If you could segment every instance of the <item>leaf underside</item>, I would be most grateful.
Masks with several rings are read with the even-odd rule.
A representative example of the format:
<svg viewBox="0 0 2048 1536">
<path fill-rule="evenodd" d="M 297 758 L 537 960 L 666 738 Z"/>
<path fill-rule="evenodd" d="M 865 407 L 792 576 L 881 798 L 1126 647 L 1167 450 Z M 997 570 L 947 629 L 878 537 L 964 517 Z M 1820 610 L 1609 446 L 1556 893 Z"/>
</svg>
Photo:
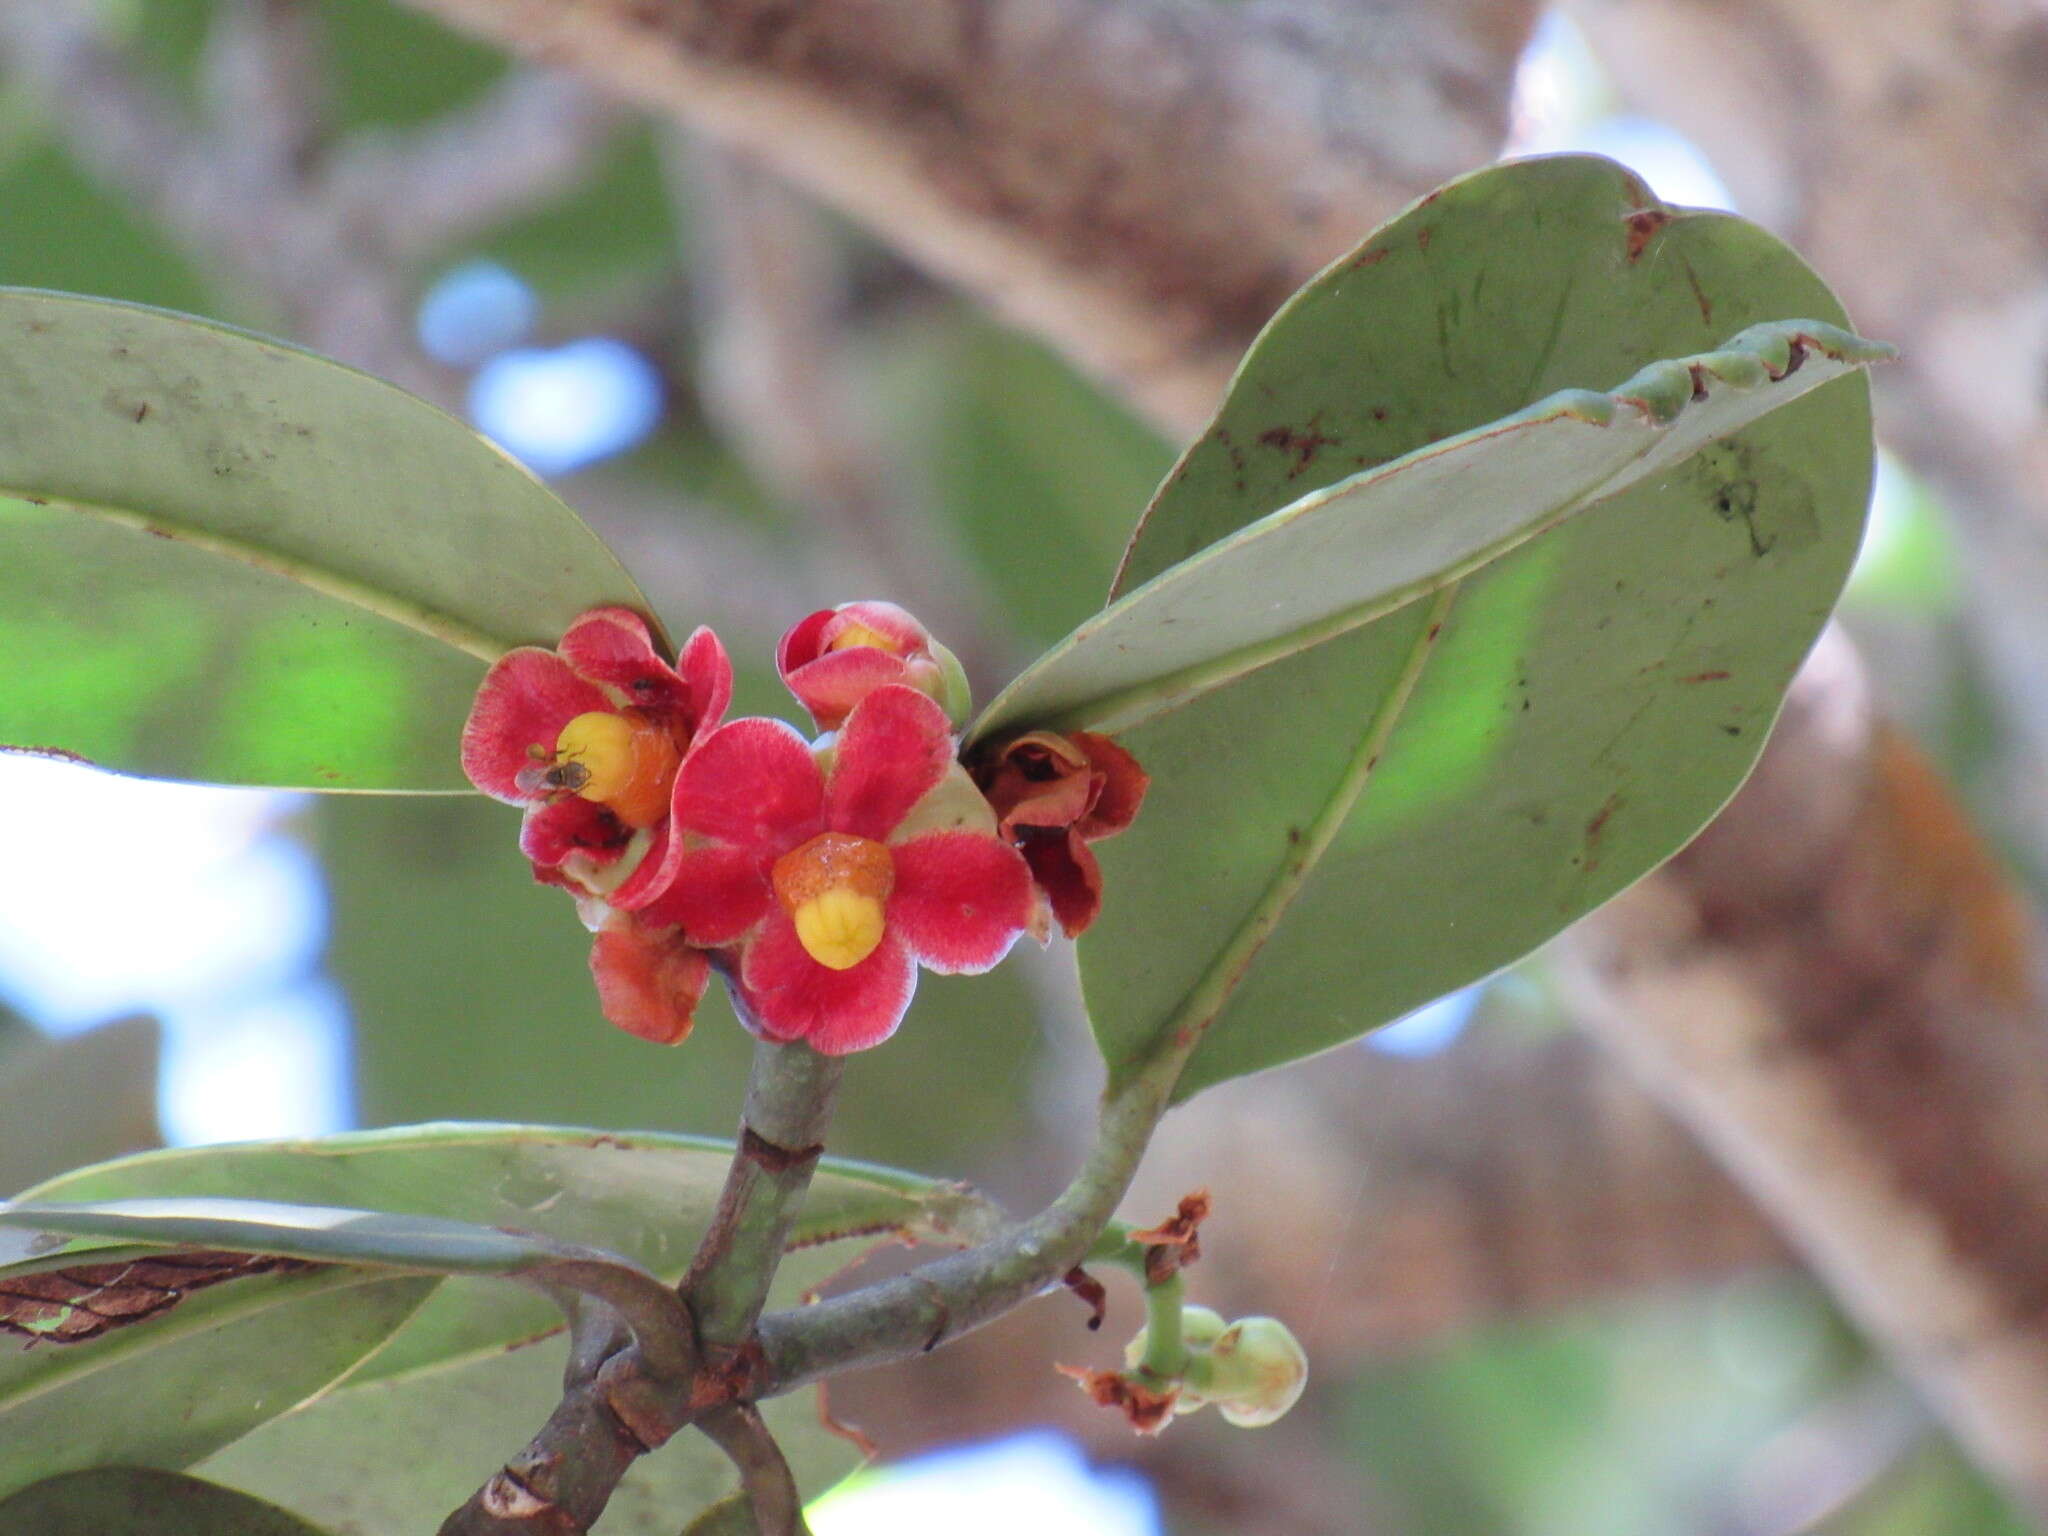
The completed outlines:
<svg viewBox="0 0 2048 1536">
<path fill-rule="evenodd" d="M 1366 624 L 1266 665 L 1130 729 L 1123 739 L 1153 774 L 1151 797 L 1133 830 L 1100 846 L 1110 900 L 1080 948 L 1086 998 L 1114 1077 L 1126 1075 L 1172 1032 L 1208 1025 L 1179 1094 L 1347 1041 L 1518 958 L 1670 856 L 1721 806 L 1752 767 L 1790 679 L 1836 600 L 1861 537 L 1873 458 L 1866 381 L 1850 373 L 1682 457 L 1651 448 L 1658 471 Z M 1130 591 L 1245 525 L 1371 466 L 1510 416 L 1553 393 L 1627 378 L 1659 359 L 1692 359 L 1748 328 L 1796 315 L 1841 328 L 1840 304 L 1787 247 L 1733 215 L 1666 208 L 1627 170 L 1596 157 L 1568 156 L 1502 165 L 1459 180 L 1407 211 L 1289 302 L 1242 365 L 1220 416 L 1164 483 L 1131 545 L 1119 588 Z M 1467 513 L 1455 482 L 1440 488 L 1445 522 Z M 1417 524 L 1383 558 L 1399 566 Z"/>
<path fill-rule="evenodd" d="M 277 342 L 162 310 L 31 290 L 0 289 L 0 653 L 14 661 L 0 706 L 0 748 L 83 758 L 119 771 L 190 780 L 322 789 L 444 791 L 465 790 L 454 743 L 487 660 L 518 644 L 552 644 L 580 611 L 607 601 L 645 608 L 646 600 L 601 542 L 540 482 L 457 419 L 379 380 Z"/>
<path fill-rule="evenodd" d="M 474 1275 L 387 1278 L 389 1270 L 332 1265 L 238 1279 L 187 1292 L 146 1320 L 75 1344 L 16 1350 L 0 1339 L 0 1496 L 60 1471 L 118 1463 L 192 1468 L 301 1512 L 342 1536 L 399 1536 L 416 1528 L 429 1494 L 451 1508 L 543 1421 L 559 1388 L 562 1343 L 555 1306 L 523 1287 Z M 679 1278 L 714 1206 L 732 1150 L 712 1139 L 516 1126 L 443 1125 L 354 1134 L 315 1141 L 162 1151 L 66 1175 L 27 1193 L 37 1204 L 262 1198 L 445 1219 L 614 1251 L 671 1282 Z M 778 1283 L 778 1304 L 789 1304 L 886 1237 L 968 1242 L 987 1232 L 995 1215 L 971 1192 L 864 1165 L 828 1160 L 819 1170 Z M 36 1291 L 36 1278 L 161 1258 L 118 1237 L 58 1240 L 0 1229 L 0 1290 Z M 678 1442 L 630 1486 L 649 1511 L 700 1508 L 730 1481 L 716 1453 Z M 823 1487 L 854 1460 L 801 1403 L 778 1411 L 802 1448 L 806 1486 Z"/>
</svg>

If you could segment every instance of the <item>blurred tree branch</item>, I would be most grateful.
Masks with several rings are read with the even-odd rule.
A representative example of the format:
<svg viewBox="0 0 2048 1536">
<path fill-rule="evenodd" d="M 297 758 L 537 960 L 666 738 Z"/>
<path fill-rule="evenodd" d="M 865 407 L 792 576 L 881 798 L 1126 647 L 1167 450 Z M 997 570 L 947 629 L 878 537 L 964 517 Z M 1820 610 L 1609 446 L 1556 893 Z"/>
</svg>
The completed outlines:
<svg viewBox="0 0 2048 1536">
<path fill-rule="evenodd" d="M 789 6 L 742 0 L 418 0 L 422 7 L 526 54 L 580 66 L 623 96 L 747 146 L 1074 357 L 1178 432 L 1196 431 L 1248 334 L 1299 280 L 1408 193 L 1488 158 L 1499 141 L 1510 71 L 1531 16 L 1528 4 L 1401 6 L 1363 15 L 1284 4 L 1200 7 L 1155 0 Z M 1689 859 L 1579 930 L 1580 999 L 1607 1039 L 1649 1059 L 1645 1080 L 1701 1127 L 1737 1175 L 1759 1190 L 1846 1301 L 1929 1391 L 1979 1457 L 2038 1512 L 2048 1512 L 2048 1271 L 2041 1258 L 2048 1207 L 2048 1060 L 2028 934 L 2010 893 L 1931 773 L 1900 769 L 1902 749 L 1869 726 L 1846 742 L 1812 738 L 1827 714 L 1795 711 L 1780 730 L 1770 766 L 1737 805 L 1767 806 L 1789 776 L 1796 804 L 1835 800 L 1844 781 L 1879 785 L 1858 802 L 1855 838 L 1759 836 L 1769 817 L 1736 815 Z M 1808 247 L 1856 295 L 1858 269 L 1887 267 L 1890 196 L 1866 186 L 1837 220 L 1864 238 Z M 1718 849 L 1732 891 L 1799 892 L 1828 905 L 1786 909 L 1772 928 L 1702 914 L 1700 881 Z M 1675 67 L 1635 71 L 1660 89 L 1725 51 L 1728 17 L 1716 10 Z M 2010 328 L 2041 289 L 1992 277 L 1978 320 Z M 1983 390 L 1974 364 L 1938 386 L 1960 416 L 2014 395 Z M 1708 1001 L 1750 1044 L 1736 1053 L 1690 1014 Z M 1978 900 L 1945 908 L 1940 879 L 1968 871 Z M 1782 51 L 1797 80 L 1762 87 L 1798 99 L 1813 52 Z M 1809 153 L 1806 133 L 1785 136 L 1787 159 Z M 1952 1127 L 1957 1140 L 1934 1156 L 1932 1129 Z M 1921 846 L 1932 823 L 1944 829 L 1942 854 Z M 2032 79 L 2034 55 L 2023 50 L 2011 76 Z M 1884 332 L 1889 315 L 1865 305 L 1864 322 Z"/>
<path fill-rule="evenodd" d="M 1534 0 L 1478 0 L 1358 9 L 1306 0 L 1204 6 L 1179 0 L 895 0 L 791 6 L 779 0 L 412 0 L 418 7 L 531 58 L 579 68 L 620 96 L 745 148 L 1066 352 L 1158 418 L 1182 430 L 1205 415 L 1249 335 L 1298 284 L 1403 200 L 1491 157 L 1503 136 L 1508 83 L 1536 9 Z"/>
<path fill-rule="evenodd" d="M 1979 1459 L 2038 1516 L 2048 1512 L 2048 1058 L 2033 920 L 1918 752 L 1875 718 L 1854 656 L 1836 634 L 1809 661 L 1758 772 L 1720 819 L 1669 866 L 1578 926 L 1566 969 L 1575 1001 L 1592 1030 L 1719 1154 Z"/>
</svg>

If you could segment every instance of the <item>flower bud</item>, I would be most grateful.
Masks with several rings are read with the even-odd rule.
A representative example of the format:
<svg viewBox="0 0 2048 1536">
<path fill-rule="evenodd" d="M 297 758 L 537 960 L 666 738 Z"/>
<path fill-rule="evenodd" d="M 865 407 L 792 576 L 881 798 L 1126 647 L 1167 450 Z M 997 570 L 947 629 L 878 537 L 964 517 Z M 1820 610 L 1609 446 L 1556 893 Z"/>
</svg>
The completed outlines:
<svg viewBox="0 0 2048 1536">
<path fill-rule="evenodd" d="M 1276 1422 L 1296 1403 L 1306 1384 L 1308 1365 L 1304 1350 L 1285 1325 L 1270 1317 L 1259 1316 L 1239 1320 L 1224 1329 L 1201 1359 L 1206 1371 L 1190 1370 L 1189 1378 L 1234 1426 L 1259 1427 Z"/>
<path fill-rule="evenodd" d="M 778 649 L 778 667 L 783 678 L 823 730 L 836 730 L 859 702 L 877 687 L 894 684 L 911 686 L 939 703 L 956 730 L 971 714 L 971 698 L 963 669 L 950 651 L 935 641 L 917 619 L 896 604 L 863 600 L 808 615 L 785 634 Z"/>
</svg>

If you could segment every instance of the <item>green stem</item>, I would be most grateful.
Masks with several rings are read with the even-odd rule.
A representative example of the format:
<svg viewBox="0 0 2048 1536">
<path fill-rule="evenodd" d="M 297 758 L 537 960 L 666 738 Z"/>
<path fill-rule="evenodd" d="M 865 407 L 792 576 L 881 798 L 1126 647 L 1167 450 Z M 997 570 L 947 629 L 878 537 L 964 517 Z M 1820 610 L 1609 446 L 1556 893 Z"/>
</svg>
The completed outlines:
<svg viewBox="0 0 2048 1536">
<path fill-rule="evenodd" d="M 843 1065 L 841 1058 L 821 1055 L 800 1042 L 785 1046 L 763 1040 L 756 1046 L 736 1152 L 714 1217 L 681 1289 L 695 1316 L 699 1339 L 709 1350 L 735 1349 L 747 1340 L 761 1311 L 801 1203 L 820 1157 Z"/>
<path fill-rule="evenodd" d="M 1146 1348 L 1136 1369 L 1154 1384 L 1163 1385 L 1179 1381 L 1186 1371 L 1188 1362 L 1182 1327 L 1182 1310 L 1185 1286 L 1180 1273 L 1176 1272 L 1163 1282 L 1147 1286 L 1144 1293 L 1147 1310 Z"/>
<path fill-rule="evenodd" d="M 1105 1099 L 1089 1160 L 1066 1190 L 1044 1211 L 984 1244 L 889 1281 L 794 1312 L 772 1314 L 759 1321 L 764 1364 L 755 1395 L 767 1397 L 848 1368 L 907 1358 L 989 1322 L 1060 1281 L 1090 1250 L 1120 1202 L 1201 1032 L 1198 1027 L 1182 1033 Z"/>
</svg>

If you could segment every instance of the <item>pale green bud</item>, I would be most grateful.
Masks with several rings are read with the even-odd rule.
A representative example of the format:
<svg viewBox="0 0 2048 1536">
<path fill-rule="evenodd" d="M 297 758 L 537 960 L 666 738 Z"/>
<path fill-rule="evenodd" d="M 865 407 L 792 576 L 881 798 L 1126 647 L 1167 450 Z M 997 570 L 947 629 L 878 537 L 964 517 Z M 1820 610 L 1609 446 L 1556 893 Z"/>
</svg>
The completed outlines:
<svg viewBox="0 0 2048 1536">
<path fill-rule="evenodd" d="M 1285 1325 L 1272 1317 L 1243 1318 L 1222 1331 L 1203 1357 L 1206 1380 L 1201 1385 L 1208 1400 L 1215 1402 L 1226 1421 L 1241 1427 L 1260 1427 L 1277 1421 L 1296 1403 L 1305 1387 L 1309 1367 L 1304 1350 Z"/>
<path fill-rule="evenodd" d="M 970 685 L 961 663 L 949 648 L 932 639 L 928 645 L 929 655 L 938 668 L 937 686 L 931 694 L 944 710 L 956 730 L 964 727 L 973 715 L 973 703 Z"/>
</svg>

